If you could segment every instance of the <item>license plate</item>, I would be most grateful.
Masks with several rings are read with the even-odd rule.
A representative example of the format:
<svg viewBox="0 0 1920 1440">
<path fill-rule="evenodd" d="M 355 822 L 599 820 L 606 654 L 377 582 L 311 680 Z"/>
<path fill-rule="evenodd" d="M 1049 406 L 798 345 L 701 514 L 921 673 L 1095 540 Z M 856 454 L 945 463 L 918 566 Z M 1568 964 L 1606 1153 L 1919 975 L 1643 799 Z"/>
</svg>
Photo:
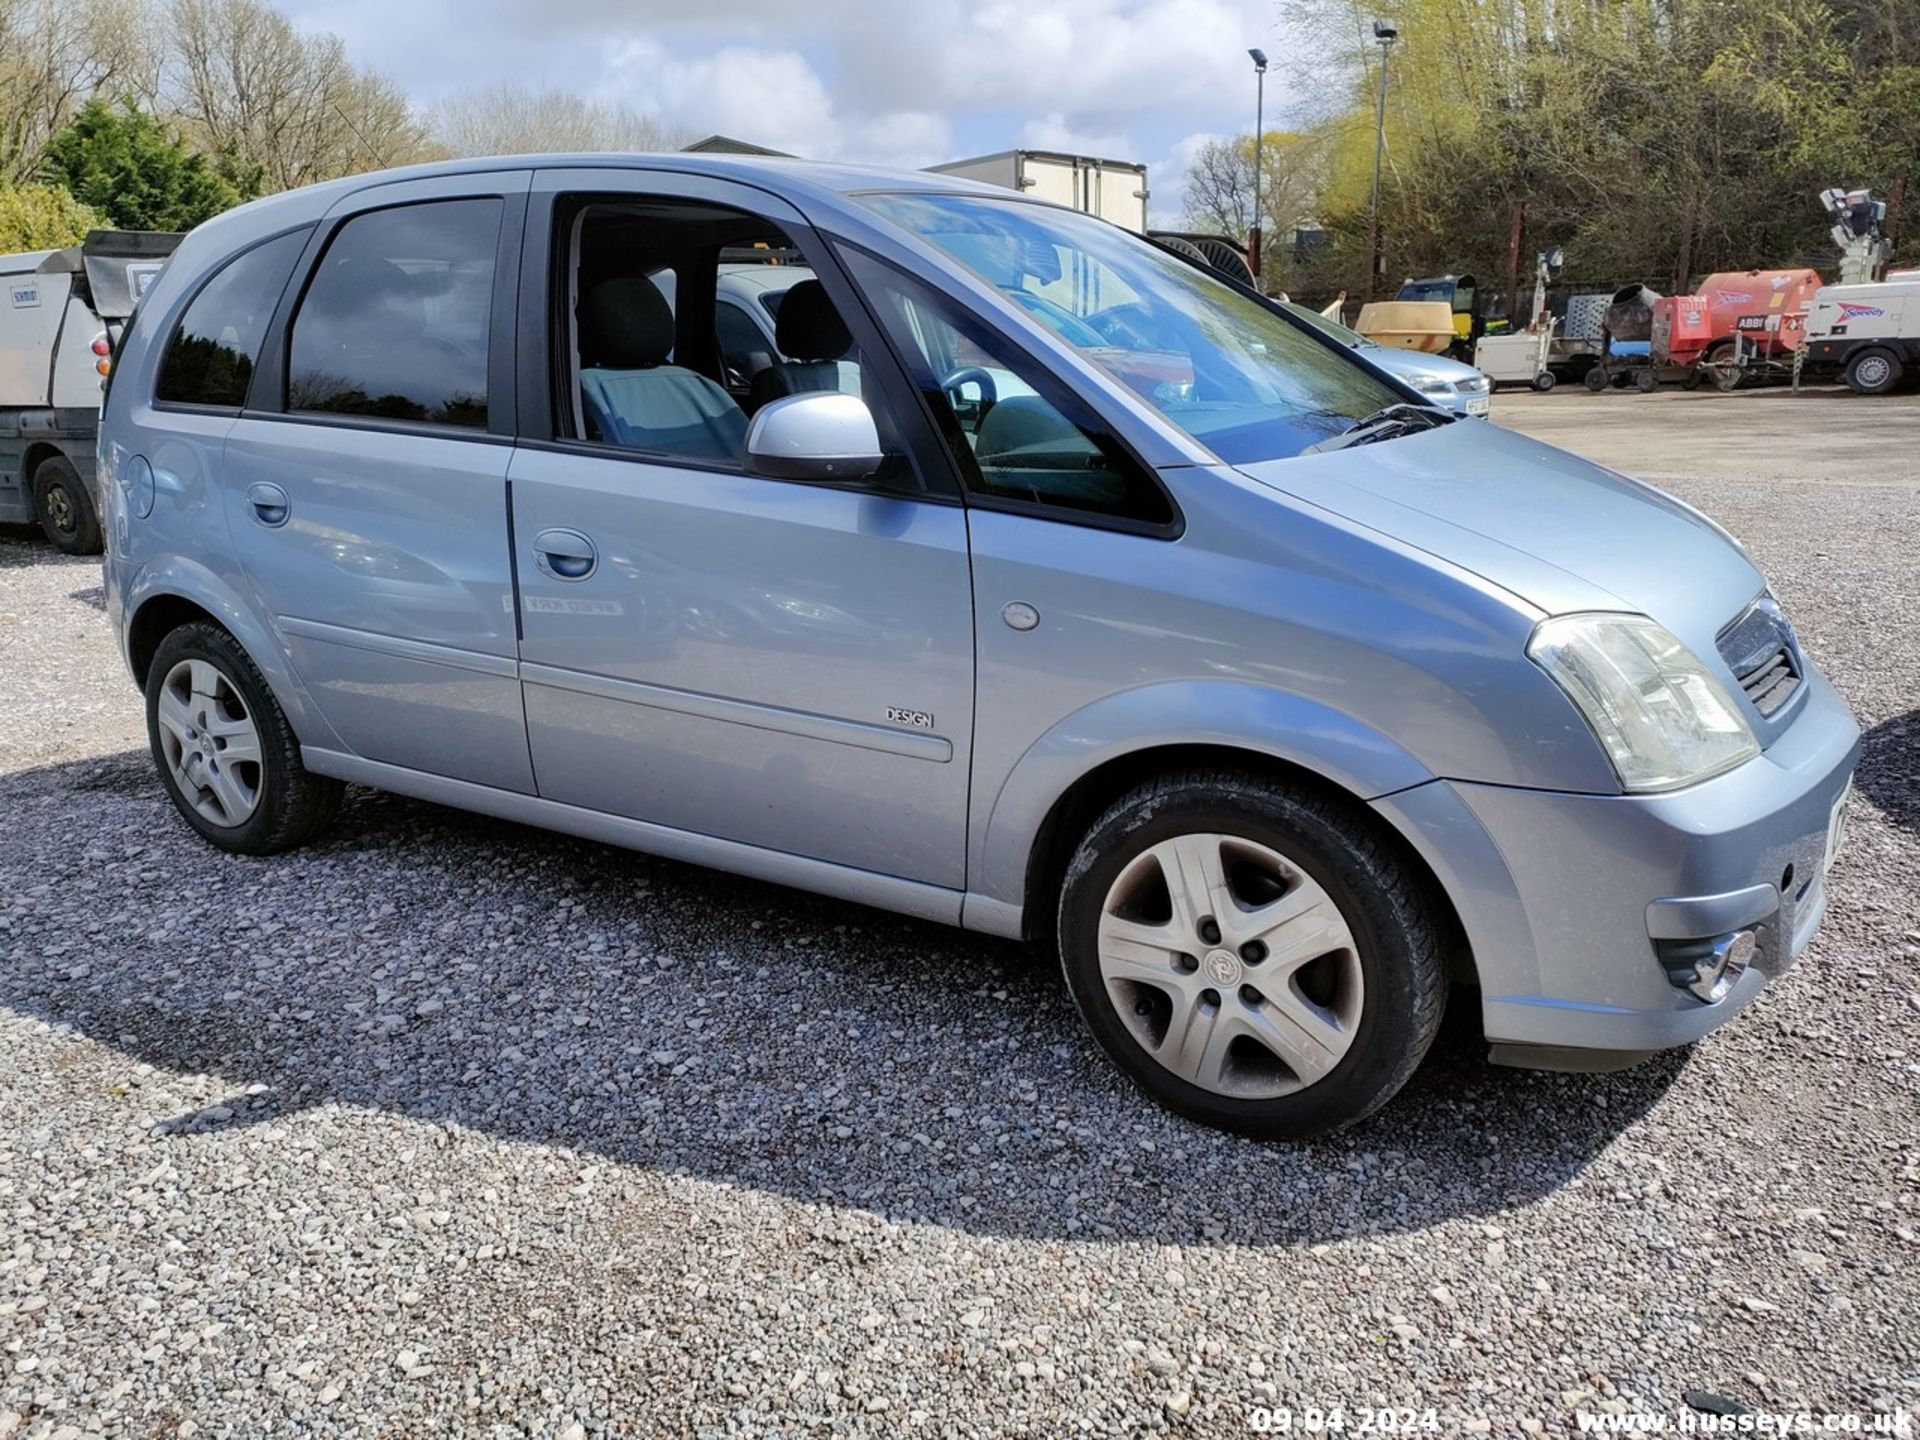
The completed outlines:
<svg viewBox="0 0 1920 1440">
<path fill-rule="evenodd" d="M 1470 416 L 1483 417 L 1490 415 L 1491 403 L 1491 397 L 1482 397 L 1469 400 L 1467 404 L 1467 412 Z"/>
<path fill-rule="evenodd" d="M 1845 842 L 1847 825 L 1847 809 L 1852 790 L 1851 777 L 1832 808 L 1823 863 L 1823 874 L 1831 868 Z"/>
</svg>

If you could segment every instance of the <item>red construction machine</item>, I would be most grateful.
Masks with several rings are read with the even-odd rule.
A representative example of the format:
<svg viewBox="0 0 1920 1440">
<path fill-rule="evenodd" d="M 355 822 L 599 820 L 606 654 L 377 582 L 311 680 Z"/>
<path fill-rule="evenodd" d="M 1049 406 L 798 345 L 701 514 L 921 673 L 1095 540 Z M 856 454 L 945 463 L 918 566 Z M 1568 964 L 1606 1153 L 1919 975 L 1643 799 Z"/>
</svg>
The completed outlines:
<svg viewBox="0 0 1920 1440">
<path fill-rule="evenodd" d="M 1749 378 L 1790 378 L 1794 353 L 1804 341 L 1807 312 L 1814 294 L 1824 282 L 1812 268 L 1717 273 L 1709 276 L 1693 295 L 1660 297 L 1653 305 L 1650 357 L 1656 366 L 1682 370 L 1689 388 L 1707 379 L 1726 392 Z"/>
</svg>

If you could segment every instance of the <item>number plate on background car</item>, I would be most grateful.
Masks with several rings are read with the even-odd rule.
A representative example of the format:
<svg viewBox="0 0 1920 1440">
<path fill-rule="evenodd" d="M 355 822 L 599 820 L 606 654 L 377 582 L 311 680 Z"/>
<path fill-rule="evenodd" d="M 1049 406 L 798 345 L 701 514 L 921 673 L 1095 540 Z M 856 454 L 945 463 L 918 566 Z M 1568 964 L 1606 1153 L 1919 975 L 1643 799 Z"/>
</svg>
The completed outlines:
<svg viewBox="0 0 1920 1440">
<path fill-rule="evenodd" d="M 1470 399 L 1467 406 L 1467 413 L 1472 416 L 1484 417 L 1490 414 L 1491 404 L 1491 398 Z"/>
</svg>

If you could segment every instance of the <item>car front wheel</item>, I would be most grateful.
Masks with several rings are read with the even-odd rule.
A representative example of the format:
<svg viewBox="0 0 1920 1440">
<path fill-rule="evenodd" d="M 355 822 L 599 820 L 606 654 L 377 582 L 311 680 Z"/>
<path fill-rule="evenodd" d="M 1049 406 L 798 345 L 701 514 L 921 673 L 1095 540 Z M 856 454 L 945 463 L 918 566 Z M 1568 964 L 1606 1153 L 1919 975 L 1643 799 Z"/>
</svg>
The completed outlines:
<svg viewBox="0 0 1920 1440">
<path fill-rule="evenodd" d="M 1427 1052 L 1439 1025 L 1447 987 L 1441 945 L 1421 886 L 1367 814 L 1311 788 L 1230 773 L 1191 773 L 1161 778 L 1121 798 L 1096 821 L 1068 867 L 1060 904 L 1058 937 L 1069 990 L 1104 1049 L 1139 1086 L 1173 1110 L 1205 1123 L 1264 1138 L 1295 1139 L 1335 1130 L 1370 1115 L 1402 1087 Z"/>
</svg>

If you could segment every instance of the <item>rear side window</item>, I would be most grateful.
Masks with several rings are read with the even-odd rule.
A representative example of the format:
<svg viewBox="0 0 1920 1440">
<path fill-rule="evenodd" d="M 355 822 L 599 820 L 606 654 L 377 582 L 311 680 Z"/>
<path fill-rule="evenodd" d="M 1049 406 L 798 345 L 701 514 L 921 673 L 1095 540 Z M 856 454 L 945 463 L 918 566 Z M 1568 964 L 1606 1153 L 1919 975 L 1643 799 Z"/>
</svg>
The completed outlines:
<svg viewBox="0 0 1920 1440">
<path fill-rule="evenodd" d="M 503 205 L 496 197 L 419 204 L 372 212 L 348 220 L 338 231 L 318 266 L 291 327 L 287 409 L 483 428 L 487 419 L 488 345 L 496 250 Z"/>
<path fill-rule="evenodd" d="M 240 254 L 220 269 L 191 302 L 171 338 L 157 379 L 155 397 L 158 401 L 237 408 L 243 405 L 268 323 L 309 235 L 304 229 L 269 240 Z"/>
</svg>

